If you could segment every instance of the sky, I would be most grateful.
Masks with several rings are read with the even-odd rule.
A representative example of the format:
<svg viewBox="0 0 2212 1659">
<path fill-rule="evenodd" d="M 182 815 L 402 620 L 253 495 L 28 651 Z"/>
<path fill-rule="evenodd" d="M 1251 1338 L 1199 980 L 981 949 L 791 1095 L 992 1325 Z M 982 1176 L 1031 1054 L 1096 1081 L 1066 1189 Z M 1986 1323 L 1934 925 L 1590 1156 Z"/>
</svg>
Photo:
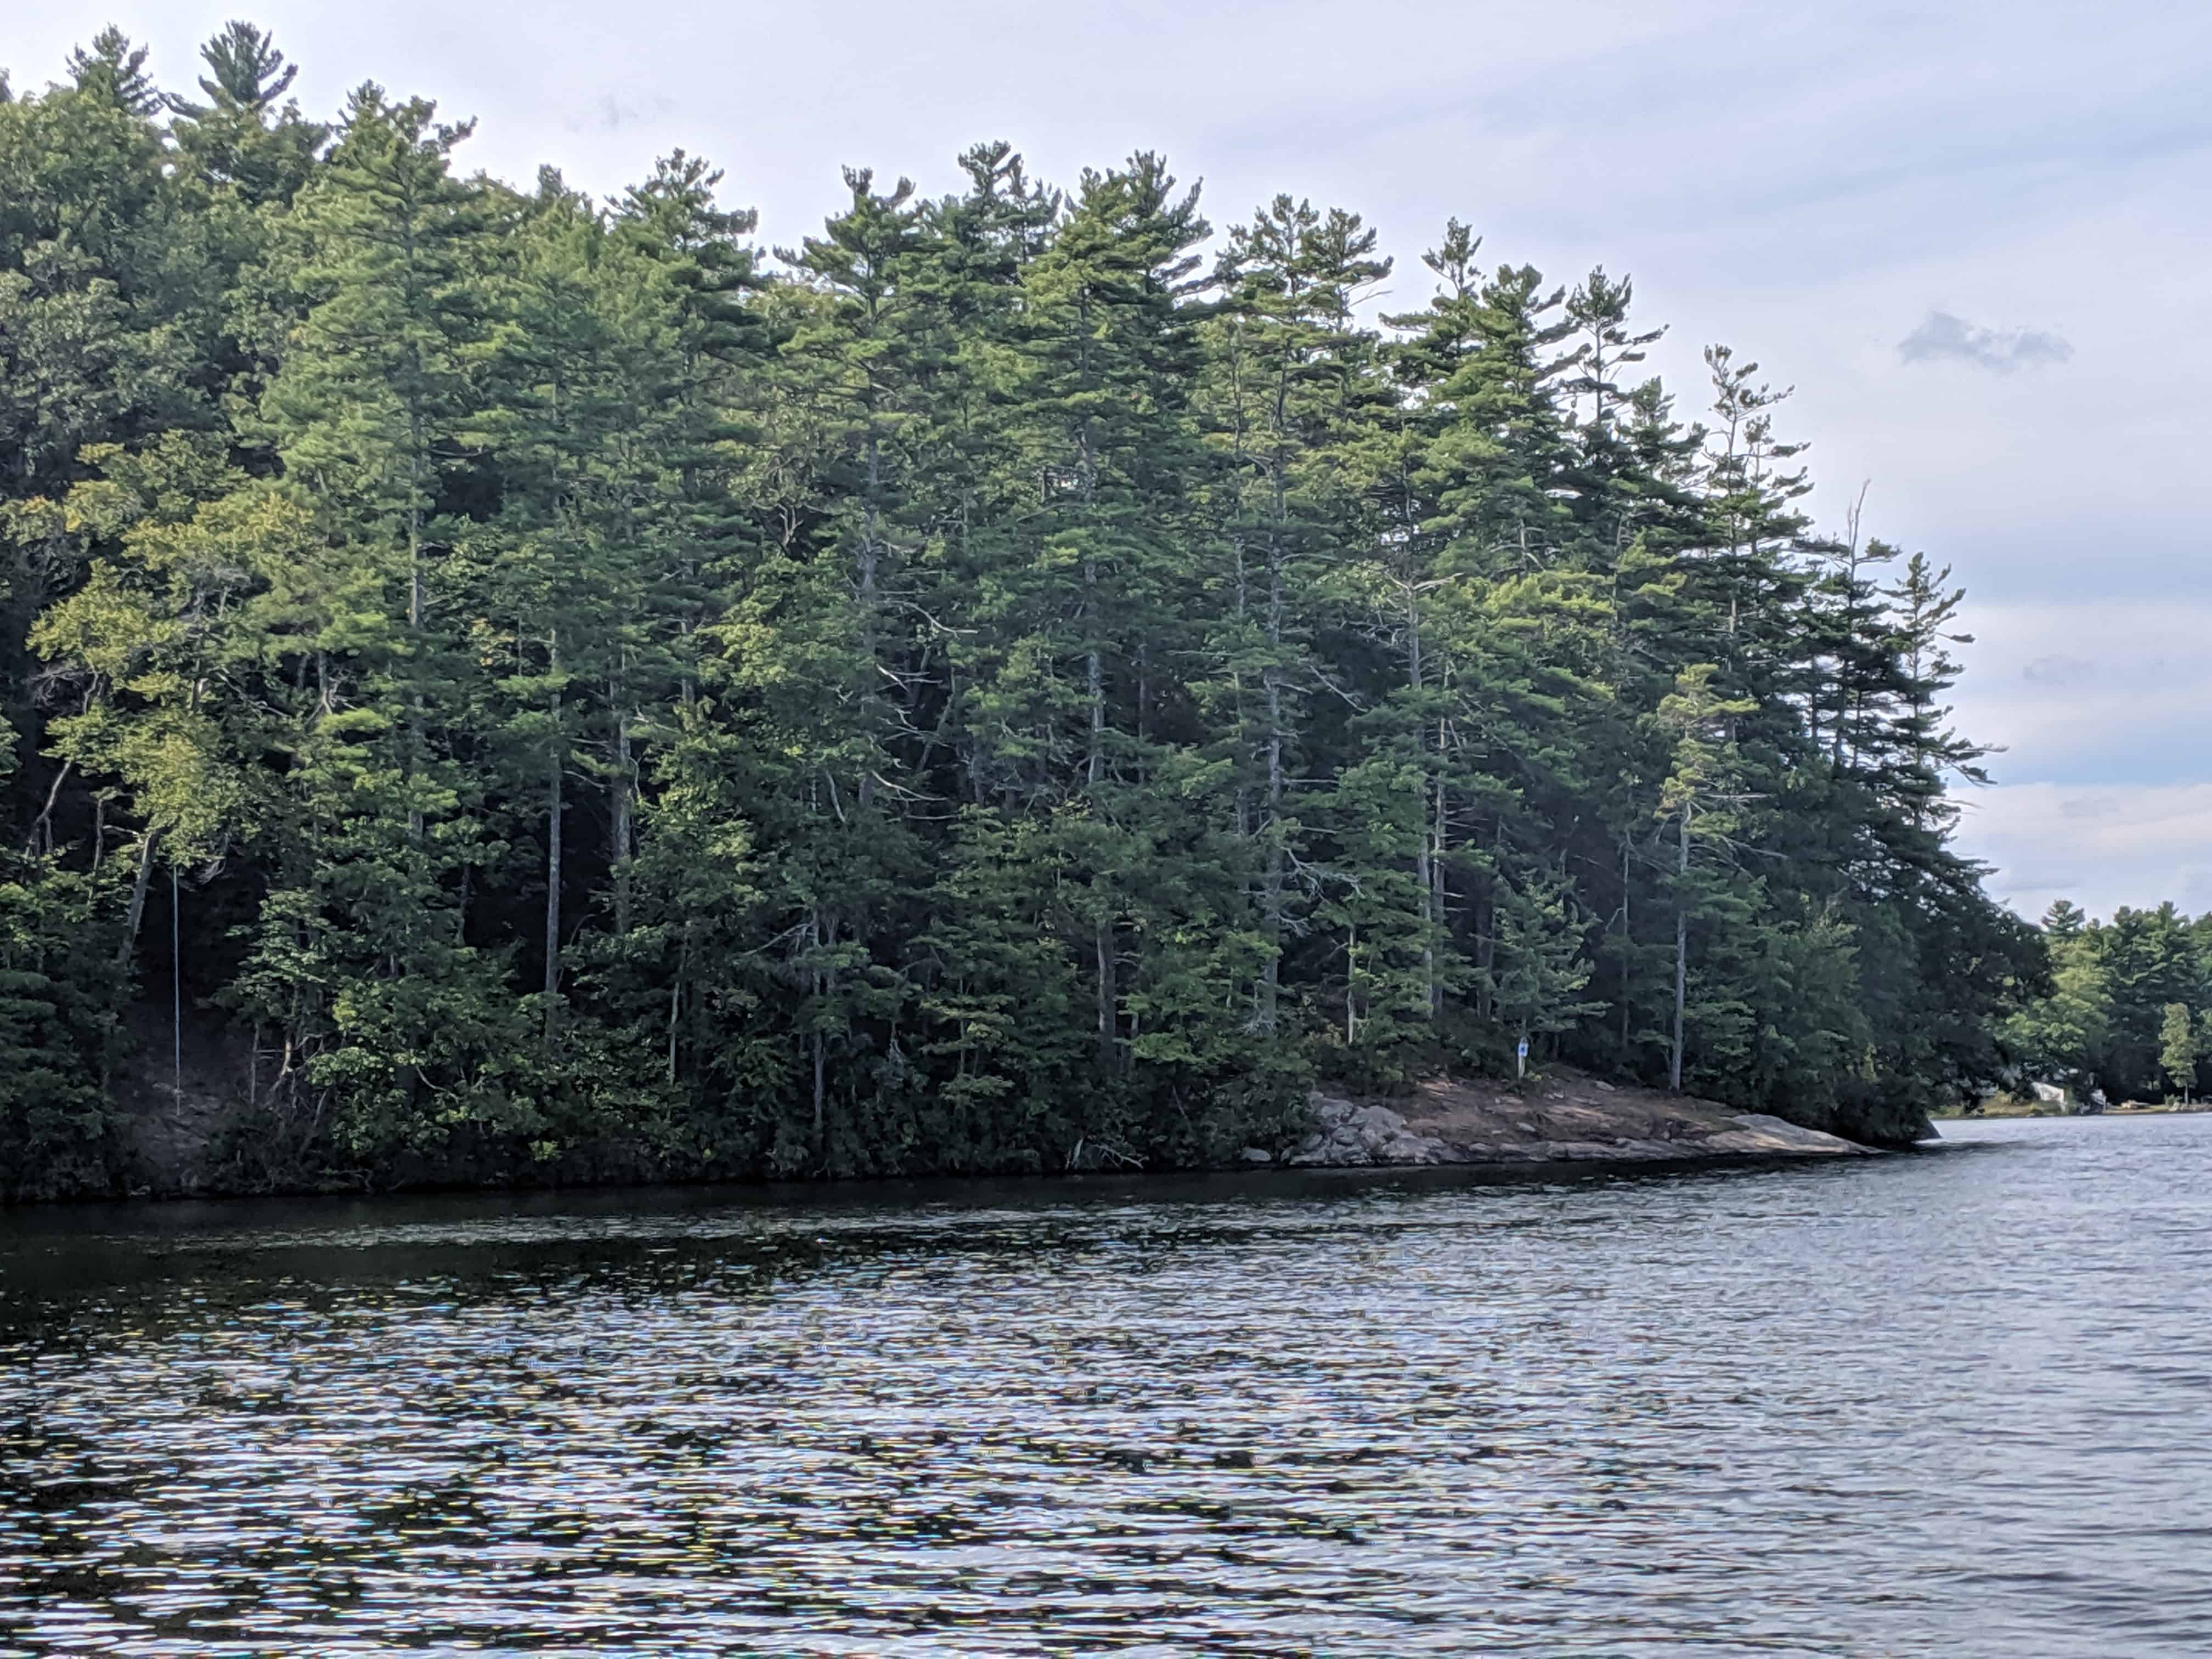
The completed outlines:
<svg viewBox="0 0 2212 1659">
<path fill-rule="evenodd" d="M 0 22 L 0 61 L 23 88 L 60 76 L 69 47 L 110 20 L 149 46 L 164 85 L 185 86 L 198 43 L 243 10 L 301 66 L 295 94 L 323 113 L 365 78 L 481 122 L 464 162 L 523 183 L 550 161 L 577 185 L 611 194 L 678 146 L 726 168 L 725 204 L 760 209 L 763 241 L 793 246 L 839 204 L 843 165 L 950 191 L 963 147 L 1004 137 L 1054 181 L 1144 149 L 1163 150 L 1223 228 L 1281 191 L 1362 212 L 1398 262 L 1385 307 L 1416 308 L 1430 290 L 1418 257 L 1454 215 L 1483 235 L 1485 258 L 1533 264 L 1569 283 L 1596 266 L 1633 276 L 1641 317 L 1669 328 L 1651 362 L 1692 405 L 1705 343 L 1726 341 L 1793 394 L 1779 434 L 1811 441 L 1814 515 L 1832 529 L 1863 487 L 1869 533 L 1949 565 L 1966 592 L 1956 724 L 1993 745 L 1991 787 L 1964 790 L 1963 849 L 1993 866 L 1990 890 L 2030 916 L 2066 895 L 2095 914 L 2165 899 L 2212 910 L 2212 590 L 2202 391 L 2212 379 L 2212 6 L 2156 0 L 1891 5 L 1881 0 L 1556 0 L 1540 7 L 1481 0 L 1249 0 L 1236 7 L 1185 1 L 841 0 L 839 4 L 362 0 L 341 8 L 298 0 L 114 0 L 104 9 L 51 6 Z"/>
</svg>

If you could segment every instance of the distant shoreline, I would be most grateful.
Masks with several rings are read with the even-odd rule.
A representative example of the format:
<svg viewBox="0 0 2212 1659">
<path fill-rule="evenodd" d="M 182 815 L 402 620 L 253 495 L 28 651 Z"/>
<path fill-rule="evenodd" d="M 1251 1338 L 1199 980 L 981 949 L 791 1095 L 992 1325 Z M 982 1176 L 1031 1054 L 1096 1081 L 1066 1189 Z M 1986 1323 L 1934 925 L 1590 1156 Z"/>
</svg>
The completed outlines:
<svg viewBox="0 0 2212 1659">
<path fill-rule="evenodd" d="M 2188 1103 L 2159 1104 L 2130 1101 L 2091 1112 L 2072 1111 L 2053 1107 L 2045 1103 L 2023 1103 L 2007 1102 L 1988 1105 L 1974 1111 L 1957 1111 L 1930 1115 L 1932 1121 L 1948 1122 L 2008 1119 L 2154 1115 L 2212 1113 L 2212 1102 L 2199 1101 Z"/>
</svg>

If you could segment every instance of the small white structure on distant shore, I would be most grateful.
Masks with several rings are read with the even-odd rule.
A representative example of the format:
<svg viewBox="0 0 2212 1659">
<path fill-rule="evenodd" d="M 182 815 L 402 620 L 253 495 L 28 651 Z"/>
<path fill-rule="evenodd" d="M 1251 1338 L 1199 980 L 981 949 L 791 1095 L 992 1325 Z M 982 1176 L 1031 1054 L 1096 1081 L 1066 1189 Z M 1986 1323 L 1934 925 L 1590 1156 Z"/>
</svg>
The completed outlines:
<svg viewBox="0 0 2212 1659">
<path fill-rule="evenodd" d="M 2036 1081 L 2029 1085 L 2038 1105 L 2055 1106 L 2062 1113 L 2069 1115 L 2095 1115 L 2108 1109 L 2108 1103 L 2101 1089 L 2092 1088 L 2085 1097 L 2078 1097 L 2066 1085 L 2044 1081 Z"/>
</svg>

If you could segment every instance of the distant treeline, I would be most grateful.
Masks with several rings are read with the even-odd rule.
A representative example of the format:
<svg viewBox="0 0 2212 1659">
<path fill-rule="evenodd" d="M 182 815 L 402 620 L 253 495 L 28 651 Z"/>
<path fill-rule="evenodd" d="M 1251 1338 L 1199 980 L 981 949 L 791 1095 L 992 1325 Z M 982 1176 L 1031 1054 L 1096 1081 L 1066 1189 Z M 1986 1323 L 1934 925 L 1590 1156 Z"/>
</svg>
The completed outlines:
<svg viewBox="0 0 2212 1659">
<path fill-rule="evenodd" d="M 2083 1095 L 2100 1089 L 2112 1103 L 2192 1094 L 2202 1086 L 2202 1069 L 2212 1058 L 2212 912 L 2192 921 L 2169 901 L 2153 909 L 2118 908 L 2109 922 L 2087 918 L 2076 905 L 2061 899 L 2048 910 L 2041 923 L 2053 967 L 2048 994 L 2037 998 L 2007 1022 L 2001 1034 L 2027 1080 L 2052 1081 Z"/>
<path fill-rule="evenodd" d="M 1492 264 L 1456 221 L 1427 256 L 1426 302 L 1370 322 L 1363 306 L 1389 271 L 1358 216 L 1280 196 L 1218 236 L 1154 155 L 1047 187 L 1001 143 L 968 151 L 962 191 L 934 200 L 860 170 L 821 234 L 768 252 L 705 162 L 678 152 L 609 203 L 543 171 L 528 189 L 454 171 L 465 127 L 365 84 L 327 126 L 285 100 L 293 71 L 258 30 L 231 25 L 190 94 L 163 94 L 112 29 L 71 58 L 66 83 L 0 102 L 0 688 L 10 738 L 0 753 L 0 1182 L 15 1194 L 103 1189 L 130 1177 L 117 1079 L 168 1078 L 174 928 L 190 1096 L 223 1097 L 231 1182 L 1091 1168 L 1200 1161 L 1290 1133 L 1316 1074 L 1380 1086 L 1440 1068 L 1510 1070 L 1515 1048 L 1889 1139 L 2002 1072 L 2002 1022 L 2044 983 L 2044 950 L 1951 848 L 1946 774 L 1974 775 L 1978 750 L 1946 725 L 1959 593 L 1929 561 L 1802 514 L 1808 482 L 1755 365 L 1715 345 L 1696 419 L 1638 368 L 1651 341 L 1626 278 Z"/>
</svg>

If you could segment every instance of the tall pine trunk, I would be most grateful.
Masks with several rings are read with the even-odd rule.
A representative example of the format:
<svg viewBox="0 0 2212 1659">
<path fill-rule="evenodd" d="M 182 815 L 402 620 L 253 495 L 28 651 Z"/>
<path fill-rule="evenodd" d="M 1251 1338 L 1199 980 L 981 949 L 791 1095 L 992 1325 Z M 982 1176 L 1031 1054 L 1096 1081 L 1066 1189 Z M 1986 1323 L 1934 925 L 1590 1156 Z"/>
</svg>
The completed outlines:
<svg viewBox="0 0 2212 1659">
<path fill-rule="evenodd" d="M 1097 1053 L 1101 1070 L 1113 1071 L 1117 1066 L 1117 994 L 1112 921 L 1102 915 L 1094 923 L 1094 945 L 1096 981 Z"/>
<path fill-rule="evenodd" d="M 1427 912 L 1433 939 L 1443 938 L 1449 915 L 1449 891 L 1446 858 L 1448 851 L 1449 808 L 1447 784 L 1442 774 L 1443 735 L 1439 722 L 1438 773 L 1434 784 L 1433 819 L 1431 831 Z M 1434 969 L 1435 948 L 1432 941 L 1427 956 L 1430 965 L 1429 996 L 1431 1018 L 1438 1018 L 1443 1014 L 1443 987 Z"/>
<path fill-rule="evenodd" d="M 546 870 L 547 886 L 544 916 L 544 980 L 545 1035 L 549 1046 L 554 1042 L 557 1031 L 562 884 L 562 847 L 565 806 L 563 784 L 564 758 L 561 729 L 562 699 L 557 688 L 550 696 L 551 731 L 549 738 Z M 558 658 L 557 634 L 549 633 L 549 665 L 557 679 Z"/>
<path fill-rule="evenodd" d="M 1436 888 L 1436 866 L 1440 855 L 1439 838 L 1433 835 L 1431 826 L 1425 825 L 1415 852 L 1415 876 L 1423 925 L 1422 966 L 1426 1016 L 1433 1020 L 1441 1012 L 1441 997 L 1437 969 L 1436 939 L 1438 912 Z M 1425 684 L 1419 611 L 1410 584 L 1406 588 L 1407 605 L 1406 669 L 1407 686 L 1418 696 Z M 1417 724 L 1414 733 L 1418 748 L 1426 760 L 1425 724 Z M 1441 828 L 1441 768 L 1437 777 L 1438 804 L 1436 828 Z"/>
<path fill-rule="evenodd" d="M 1622 947 L 1620 1000 L 1620 1064 L 1626 1066 L 1631 1044 L 1630 1007 L 1633 945 L 1631 876 L 1631 836 L 1625 829 L 1622 838 L 1621 899 Z"/>
<path fill-rule="evenodd" d="M 817 1158 L 823 1157 L 826 1114 L 826 1056 L 823 1025 L 823 1010 L 822 1006 L 831 984 L 830 974 L 818 965 L 811 973 L 813 1004 L 811 1041 L 811 1143 Z M 817 954 L 835 939 L 837 925 L 835 916 L 826 916 L 817 907 L 810 921 L 811 940 Z"/>
<path fill-rule="evenodd" d="M 630 859 L 633 840 L 634 784 L 632 757 L 628 710 L 617 699 L 616 688 L 610 686 L 610 701 L 615 710 L 615 742 L 616 761 L 610 811 L 610 843 L 615 928 L 617 938 L 626 937 L 631 927 L 631 878 Z"/>
<path fill-rule="evenodd" d="M 1269 949 L 1262 975 L 1262 1023 L 1266 1030 L 1274 1030 L 1278 1016 L 1285 902 L 1285 874 L 1282 823 L 1285 790 L 1283 701 L 1279 665 L 1271 661 L 1262 679 L 1267 714 L 1267 815 L 1265 829 L 1269 838 L 1263 892 L 1263 926 Z M 1280 550 L 1271 548 L 1268 635 L 1271 645 L 1279 648 L 1282 641 L 1284 599 Z"/>
<path fill-rule="evenodd" d="M 1669 1089 L 1680 1092 L 1682 1079 L 1686 996 L 1687 899 L 1686 889 L 1690 853 L 1689 812 L 1686 805 L 1680 821 L 1672 1040 L 1669 1068 Z"/>
<path fill-rule="evenodd" d="M 414 448 L 409 458 L 410 501 L 408 524 L 409 576 L 409 629 L 416 656 L 411 672 L 417 678 L 413 696 L 414 716 L 408 733 L 407 753 L 410 793 L 408 823 L 410 841 L 419 842 L 424 835 L 424 819 L 416 792 L 422 766 L 428 715 L 427 702 L 420 683 L 422 630 L 426 610 L 422 568 L 422 510 L 419 496 L 422 466 L 422 439 L 419 418 L 410 418 L 410 439 Z"/>
</svg>

